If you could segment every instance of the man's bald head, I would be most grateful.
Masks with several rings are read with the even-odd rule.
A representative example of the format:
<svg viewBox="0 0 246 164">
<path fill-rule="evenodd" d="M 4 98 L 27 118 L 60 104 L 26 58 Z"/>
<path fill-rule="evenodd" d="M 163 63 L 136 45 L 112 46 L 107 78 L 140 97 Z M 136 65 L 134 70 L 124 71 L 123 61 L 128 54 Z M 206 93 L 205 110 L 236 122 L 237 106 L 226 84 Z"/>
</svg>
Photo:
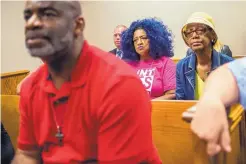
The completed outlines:
<svg viewBox="0 0 246 164">
<path fill-rule="evenodd" d="M 81 7 L 80 2 L 76 0 L 72 1 L 72 0 L 54 1 L 50 1 L 36 0 L 26 0 L 26 6 L 30 4 L 31 3 L 36 3 L 43 4 L 45 7 L 45 3 L 47 6 L 47 4 L 52 5 L 58 7 L 56 8 L 67 12 L 72 13 L 73 17 L 76 17 L 82 15 L 82 11 Z"/>
<path fill-rule="evenodd" d="M 64 52 L 69 53 L 73 51 L 75 44 L 82 44 L 83 38 L 84 20 L 81 14 L 82 14 L 81 7 L 79 1 L 71 1 L 67 0 L 63 1 L 48 1 L 28 0 L 25 5 L 24 16 L 26 23 L 25 27 L 26 41 L 26 45 L 28 49 L 32 56 L 42 57 L 51 56 Z"/>
<path fill-rule="evenodd" d="M 118 29 L 125 29 L 123 30 L 127 29 L 127 26 L 120 24 L 122 25 L 117 25 L 114 30 L 114 31 Z"/>
<path fill-rule="evenodd" d="M 68 3 L 66 5 L 70 8 L 72 13 L 73 13 L 74 17 L 76 17 L 82 15 L 82 11 L 80 2 L 78 1 L 73 1 L 67 0 L 65 1 L 57 1 L 59 2 Z"/>
</svg>

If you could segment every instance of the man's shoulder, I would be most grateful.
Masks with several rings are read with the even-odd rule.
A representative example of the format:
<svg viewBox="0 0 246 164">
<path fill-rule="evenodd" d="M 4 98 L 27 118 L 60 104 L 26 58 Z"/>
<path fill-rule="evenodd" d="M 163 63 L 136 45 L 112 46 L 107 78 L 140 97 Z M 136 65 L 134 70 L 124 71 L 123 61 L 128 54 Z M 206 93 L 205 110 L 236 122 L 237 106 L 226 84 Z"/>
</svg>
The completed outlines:
<svg viewBox="0 0 246 164">
<path fill-rule="evenodd" d="M 106 52 L 97 47 L 91 46 L 91 52 L 95 62 L 96 69 L 103 73 L 108 74 L 113 74 L 129 76 L 137 77 L 136 74 L 136 73 L 132 67 L 124 61 L 112 55 L 109 55 L 108 52 Z"/>
<path fill-rule="evenodd" d="M 114 50 L 113 48 L 110 52 L 109 50 L 109 53 L 116 54 L 117 48 L 116 48 Z"/>
<path fill-rule="evenodd" d="M 91 62 L 92 62 L 90 70 L 91 74 L 90 78 L 91 77 L 90 81 L 96 81 L 96 83 L 101 83 L 100 87 L 104 86 L 104 89 L 109 89 L 119 84 L 129 80 L 136 80 L 141 82 L 135 70 L 128 64 L 125 61 L 121 60 L 113 55 L 109 55 L 108 52 L 106 52 L 96 47 L 92 46 L 90 49 Z"/>
<path fill-rule="evenodd" d="M 222 63 L 223 64 L 225 64 L 226 63 L 234 60 L 235 59 L 225 54 L 221 53 L 219 53 Z"/>
<path fill-rule="evenodd" d="M 31 72 L 29 76 L 23 81 L 21 88 L 21 93 L 27 93 L 27 95 L 32 92 L 33 88 L 35 88 L 35 86 L 39 85 L 42 80 L 40 80 L 44 78 L 44 66 L 45 68 L 44 64 L 39 67 L 33 72 Z"/>
</svg>

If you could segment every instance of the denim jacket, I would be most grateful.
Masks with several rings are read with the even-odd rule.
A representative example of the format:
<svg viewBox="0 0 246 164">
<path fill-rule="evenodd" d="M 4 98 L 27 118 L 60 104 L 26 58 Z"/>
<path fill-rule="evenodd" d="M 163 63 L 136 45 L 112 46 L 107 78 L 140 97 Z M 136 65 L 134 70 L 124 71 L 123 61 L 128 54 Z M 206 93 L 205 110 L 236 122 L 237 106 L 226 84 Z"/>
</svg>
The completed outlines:
<svg viewBox="0 0 246 164">
<path fill-rule="evenodd" d="M 195 98 L 195 85 L 196 65 L 196 56 L 194 52 L 192 52 L 192 54 L 179 61 L 176 68 L 176 99 L 179 100 L 194 100 Z M 215 50 L 213 50 L 212 55 L 212 71 L 219 67 L 219 66 L 234 60 L 234 59 L 228 56 L 218 52 Z"/>
</svg>

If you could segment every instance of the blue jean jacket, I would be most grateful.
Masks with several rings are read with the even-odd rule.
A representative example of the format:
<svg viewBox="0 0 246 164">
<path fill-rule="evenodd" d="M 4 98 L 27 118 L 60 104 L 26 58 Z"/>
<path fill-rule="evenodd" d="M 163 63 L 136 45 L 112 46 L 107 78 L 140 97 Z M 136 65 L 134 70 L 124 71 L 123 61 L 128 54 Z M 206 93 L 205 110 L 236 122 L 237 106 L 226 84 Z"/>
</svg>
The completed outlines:
<svg viewBox="0 0 246 164">
<path fill-rule="evenodd" d="M 191 53 L 193 54 L 187 57 L 186 57 L 178 62 L 176 69 L 176 99 L 179 100 L 194 100 L 195 98 L 195 85 L 196 65 L 196 56 L 194 52 Z M 212 71 L 219 67 L 219 66 L 234 60 L 234 59 L 228 56 L 213 50 L 212 55 Z"/>
</svg>

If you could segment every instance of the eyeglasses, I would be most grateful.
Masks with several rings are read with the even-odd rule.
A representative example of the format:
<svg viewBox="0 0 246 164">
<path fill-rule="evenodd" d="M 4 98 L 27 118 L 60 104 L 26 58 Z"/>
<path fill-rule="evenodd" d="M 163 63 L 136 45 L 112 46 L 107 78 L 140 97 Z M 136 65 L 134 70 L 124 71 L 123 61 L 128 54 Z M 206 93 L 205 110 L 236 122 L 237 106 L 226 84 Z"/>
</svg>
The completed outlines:
<svg viewBox="0 0 246 164">
<path fill-rule="evenodd" d="M 195 33 L 200 36 L 205 34 L 209 29 L 205 27 L 192 27 L 194 28 L 190 28 L 185 31 L 184 32 L 185 37 L 189 39 L 190 38 L 192 37 L 194 33 Z"/>
</svg>

